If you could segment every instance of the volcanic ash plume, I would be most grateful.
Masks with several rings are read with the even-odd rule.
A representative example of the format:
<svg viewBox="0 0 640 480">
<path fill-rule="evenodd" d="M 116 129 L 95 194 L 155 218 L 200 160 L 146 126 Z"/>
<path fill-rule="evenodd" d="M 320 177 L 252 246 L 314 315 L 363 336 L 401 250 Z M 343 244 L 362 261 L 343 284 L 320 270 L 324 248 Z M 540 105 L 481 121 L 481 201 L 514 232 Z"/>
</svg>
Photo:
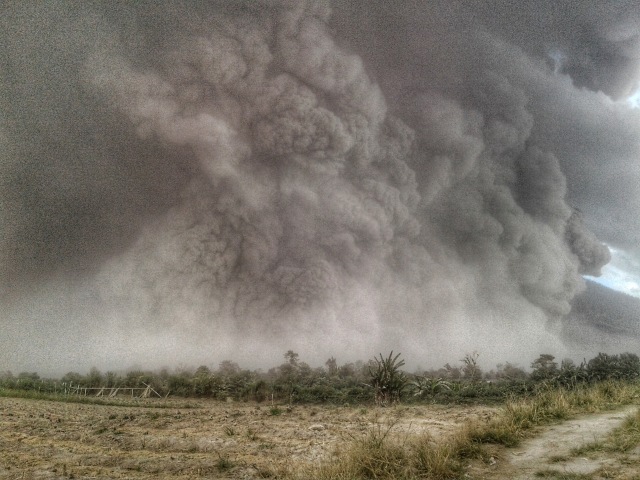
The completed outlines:
<svg viewBox="0 0 640 480">
<path fill-rule="evenodd" d="M 414 174 L 407 163 L 415 152 L 414 132 L 399 120 L 387 115 L 383 95 L 365 74 L 360 58 L 342 52 L 327 33 L 328 8 L 315 4 L 300 4 L 289 8 L 258 6 L 244 15 L 221 14 L 208 19 L 201 34 L 182 37 L 174 49 L 165 52 L 157 68 L 140 70 L 116 51 L 97 52 L 86 68 L 88 80 L 128 117 L 140 136 L 182 149 L 185 161 L 196 162 L 201 173 L 185 191 L 182 203 L 148 229 L 133 249 L 111 268 L 120 272 L 124 293 L 133 291 L 145 310 L 161 300 L 169 310 L 205 305 L 201 313 L 209 323 L 230 318 L 241 331 L 305 333 L 306 326 L 334 335 L 336 325 L 326 325 L 326 318 L 311 326 L 308 317 L 341 310 L 356 297 L 370 294 L 395 273 L 391 261 L 409 247 L 427 263 L 427 252 L 415 244 L 421 228 L 416 215 L 420 199 Z M 376 318 L 371 318 L 361 328 L 376 332 Z M 350 324 L 350 320 L 342 317 L 336 322 Z"/>
<path fill-rule="evenodd" d="M 213 2 L 209 8 L 164 4 L 130 8 L 118 18 L 99 8 L 92 18 L 102 28 L 79 68 L 81 85 L 119 129 L 126 129 L 133 146 L 123 152 L 128 166 L 138 166 L 159 183 L 174 185 L 174 199 L 140 220 L 135 240 L 100 264 L 95 280 L 105 311 L 104 325 L 178 339 L 200 346 L 212 343 L 228 356 L 252 347 L 256 341 L 279 352 L 294 347 L 313 359 L 339 350 L 363 358 L 388 347 L 423 358 L 476 350 L 503 360 L 517 350 L 532 355 L 560 346 L 552 325 L 570 310 L 569 302 L 582 287 L 581 273 L 595 273 L 608 259 L 608 253 L 566 203 L 567 185 L 557 158 L 532 140 L 534 121 L 527 92 L 510 77 L 490 68 L 472 80 L 463 96 L 422 85 L 394 94 L 390 104 L 363 61 L 334 32 L 331 8 L 326 2 L 284 0 Z M 180 182 L 173 179 L 173 170 L 183 172 Z"/>
</svg>

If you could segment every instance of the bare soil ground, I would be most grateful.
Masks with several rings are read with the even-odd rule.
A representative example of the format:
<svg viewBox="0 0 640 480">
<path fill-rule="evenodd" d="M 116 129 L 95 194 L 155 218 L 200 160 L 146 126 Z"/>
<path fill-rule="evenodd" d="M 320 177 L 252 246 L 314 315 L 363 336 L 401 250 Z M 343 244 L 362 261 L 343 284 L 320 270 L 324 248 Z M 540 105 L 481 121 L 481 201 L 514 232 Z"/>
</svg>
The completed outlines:
<svg viewBox="0 0 640 480">
<path fill-rule="evenodd" d="M 392 435 L 407 436 L 426 431 L 434 438 L 452 432 L 471 418 L 485 420 L 497 414 L 496 407 L 470 406 L 400 406 L 391 408 L 320 406 L 280 406 L 202 401 L 149 400 L 132 402 L 131 406 L 118 406 L 68 403 L 25 399 L 0 398 L 0 479 L 178 479 L 211 478 L 246 479 L 277 477 L 303 462 L 315 462 L 329 457 L 342 445 L 374 428 L 390 429 Z M 153 408 L 161 405 L 169 408 Z"/>
<path fill-rule="evenodd" d="M 373 428 L 387 430 L 401 439 L 424 432 L 436 438 L 451 433 L 471 419 L 487 420 L 498 414 L 499 408 L 482 406 L 399 406 L 391 408 L 340 406 L 279 406 L 206 401 L 134 400 L 125 406 L 68 403 L 37 400 L 0 398 L 0 479 L 177 479 L 210 478 L 246 479 L 280 477 L 295 466 L 327 459 L 354 438 L 367 433 Z M 472 466 L 467 475 L 469 479 L 520 480 L 540 478 L 640 479 L 640 447 L 626 454 L 592 453 L 587 456 L 573 456 L 570 450 L 601 438 L 621 423 L 625 416 L 639 408 L 635 406 L 614 412 L 590 415 L 539 429 L 535 436 L 514 449 L 497 449 L 490 461 Z"/>
</svg>

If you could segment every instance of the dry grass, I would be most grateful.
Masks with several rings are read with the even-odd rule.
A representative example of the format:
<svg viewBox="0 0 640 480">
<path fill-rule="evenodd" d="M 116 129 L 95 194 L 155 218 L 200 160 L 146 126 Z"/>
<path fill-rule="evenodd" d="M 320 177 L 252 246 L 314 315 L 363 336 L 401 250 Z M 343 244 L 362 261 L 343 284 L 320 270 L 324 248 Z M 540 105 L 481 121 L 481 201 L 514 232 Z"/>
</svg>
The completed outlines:
<svg viewBox="0 0 640 480">
<path fill-rule="evenodd" d="M 362 407 L 258 405 L 251 403 L 222 402 L 191 400 L 187 410 L 183 400 L 118 400 L 122 405 L 67 402 L 0 397 L 0 478 L 66 478 L 119 479 L 285 478 L 304 466 L 318 463 L 352 440 L 364 437 L 373 425 L 393 423 L 393 431 L 388 434 L 430 431 L 435 437 L 461 427 L 469 415 L 483 417 L 495 411 L 493 407 L 401 406 L 392 408 Z M 278 408 L 279 414 L 273 415 L 273 407 Z M 164 408 L 156 408 L 162 401 Z"/>
<path fill-rule="evenodd" d="M 499 410 L 493 407 L 443 406 L 400 406 L 384 408 L 298 406 L 292 407 L 203 401 L 164 403 L 162 409 L 155 408 L 163 401 L 130 402 L 119 400 L 123 405 L 65 403 L 42 400 L 0 398 L 0 478 L 88 478 L 103 479 L 281 478 L 330 480 L 426 478 L 436 480 L 463 479 L 470 463 L 490 464 L 500 448 L 516 445 L 538 426 L 562 420 L 580 412 L 592 412 L 631 401 L 639 389 L 613 382 L 574 391 L 542 390 L 530 399 L 511 399 Z"/>
<path fill-rule="evenodd" d="M 465 463 L 472 458 L 486 462 L 492 461 L 493 451 L 488 449 L 488 445 L 514 447 L 536 427 L 566 419 L 578 413 L 599 411 L 630 402 L 638 396 L 638 386 L 614 382 L 606 382 L 569 391 L 564 389 L 543 389 L 535 397 L 524 399 L 514 399 L 507 402 L 501 414 L 485 421 L 469 421 L 453 434 L 435 441 L 425 434 L 399 439 L 390 435 L 392 424 L 385 429 L 378 425 L 366 435 L 353 441 L 351 445 L 329 461 L 318 466 L 307 467 L 293 474 L 293 478 L 316 478 L 320 480 L 371 479 L 402 479 L 425 478 L 436 480 L 451 480 L 465 478 Z"/>
<path fill-rule="evenodd" d="M 426 478 L 436 480 L 460 478 L 463 472 L 463 465 L 456 457 L 455 446 L 449 442 L 439 443 L 425 434 L 411 438 L 400 440 L 389 435 L 391 426 L 383 427 L 378 425 L 361 438 L 354 440 L 350 447 L 343 453 L 338 453 L 337 458 L 320 466 L 308 466 L 296 472 L 290 476 L 297 479 L 338 480 L 373 479 L 395 479 Z"/>
</svg>

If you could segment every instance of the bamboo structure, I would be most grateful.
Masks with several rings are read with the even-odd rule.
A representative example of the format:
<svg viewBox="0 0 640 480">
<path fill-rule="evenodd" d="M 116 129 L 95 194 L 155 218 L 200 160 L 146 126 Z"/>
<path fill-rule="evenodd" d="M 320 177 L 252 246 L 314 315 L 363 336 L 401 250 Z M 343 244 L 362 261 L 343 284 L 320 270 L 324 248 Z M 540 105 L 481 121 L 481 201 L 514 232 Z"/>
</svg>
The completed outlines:
<svg viewBox="0 0 640 480">
<path fill-rule="evenodd" d="M 152 392 L 157 397 L 162 398 L 162 396 L 154 389 L 149 385 L 143 382 L 144 387 L 108 387 L 104 386 L 100 387 L 85 387 L 78 385 L 74 386 L 70 385 L 69 393 L 82 396 L 92 395 L 98 397 L 108 396 L 110 399 L 120 393 L 125 394 L 130 394 L 131 397 L 148 398 L 152 396 Z"/>
</svg>

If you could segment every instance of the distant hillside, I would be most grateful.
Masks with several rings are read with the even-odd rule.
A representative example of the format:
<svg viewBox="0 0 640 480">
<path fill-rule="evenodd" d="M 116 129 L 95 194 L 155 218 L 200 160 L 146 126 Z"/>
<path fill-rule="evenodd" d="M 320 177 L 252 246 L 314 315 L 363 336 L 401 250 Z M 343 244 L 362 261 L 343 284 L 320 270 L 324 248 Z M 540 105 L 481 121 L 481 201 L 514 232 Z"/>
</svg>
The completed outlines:
<svg viewBox="0 0 640 480">
<path fill-rule="evenodd" d="M 640 299 L 628 295 L 608 288 L 591 281 L 587 281 L 587 290 L 574 298 L 572 311 L 564 323 L 562 333 L 563 340 L 570 346 L 580 350 L 585 349 L 585 353 L 602 351 L 608 353 L 614 353 L 624 351 L 640 353 Z"/>
</svg>

